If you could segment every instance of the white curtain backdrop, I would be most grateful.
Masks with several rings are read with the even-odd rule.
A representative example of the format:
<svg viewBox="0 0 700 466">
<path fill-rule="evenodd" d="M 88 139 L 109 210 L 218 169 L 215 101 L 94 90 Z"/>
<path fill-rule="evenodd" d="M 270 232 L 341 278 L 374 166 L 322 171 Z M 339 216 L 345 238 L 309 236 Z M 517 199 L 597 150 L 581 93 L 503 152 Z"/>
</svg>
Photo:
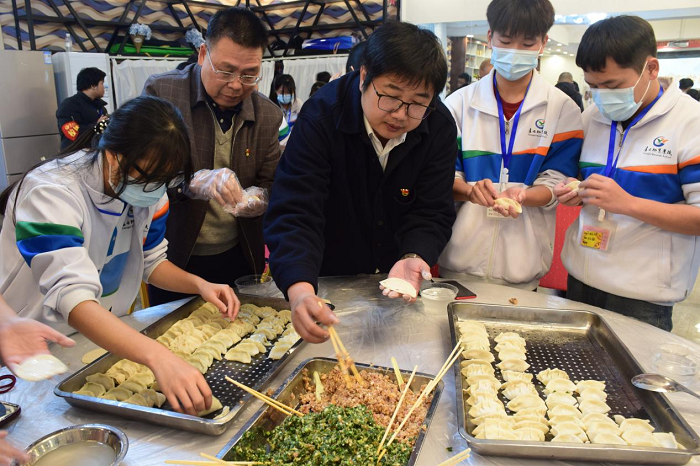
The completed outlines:
<svg viewBox="0 0 700 466">
<path fill-rule="evenodd" d="M 262 94 L 267 97 L 269 96 L 270 87 L 273 80 L 274 74 L 274 61 L 270 60 L 263 60 L 262 66 L 262 70 L 261 74 L 262 78 L 258 85 L 258 91 Z"/>
<path fill-rule="evenodd" d="M 118 59 L 112 58 L 112 80 L 115 91 L 116 105 L 118 107 L 125 102 L 140 95 L 147 80 L 152 75 L 162 73 L 175 69 L 180 62 L 185 61 L 185 59 L 180 60 L 136 59 L 126 59 L 118 64 Z"/>
<path fill-rule="evenodd" d="M 347 55 L 333 55 L 328 56 L 309 58 L 297 58 L 284 60 L 284 74 L 290 74 L 294 79 L 297 93 L 297 97 L 304 101 L 308 100 L 311 88 L 315 81 L 316 74 L 322 71 L 326 71 L 333 75 L 345 72 L 345 66 L 347 59 Z M 266 86 L 260 85 L 260 91 L 268 96 L 270 92 L 271 79 Z"/>
</svg>

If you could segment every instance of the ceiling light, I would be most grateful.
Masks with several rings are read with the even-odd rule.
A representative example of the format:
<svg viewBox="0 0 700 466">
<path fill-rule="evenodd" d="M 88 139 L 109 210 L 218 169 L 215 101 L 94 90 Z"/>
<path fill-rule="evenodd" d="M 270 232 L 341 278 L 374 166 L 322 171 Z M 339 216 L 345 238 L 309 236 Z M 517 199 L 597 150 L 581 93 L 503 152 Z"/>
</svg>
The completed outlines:
<svg viewBox="0 0 700 466">
<path fill-rule="evenodd" d="M 474 35 L 473 34 L 469 34 L 465 37 L 470 38 L 474 38 Z"/>
<path fill-rule="evenodd" d="M 556 49 L 557 52 L 561 52 L 561 49 Z"/>
<path fill-rule="evenodd" d="M 560 47 L 563 45 L 561 43 L 557 43 L 557 46 Z"/>
</svg>

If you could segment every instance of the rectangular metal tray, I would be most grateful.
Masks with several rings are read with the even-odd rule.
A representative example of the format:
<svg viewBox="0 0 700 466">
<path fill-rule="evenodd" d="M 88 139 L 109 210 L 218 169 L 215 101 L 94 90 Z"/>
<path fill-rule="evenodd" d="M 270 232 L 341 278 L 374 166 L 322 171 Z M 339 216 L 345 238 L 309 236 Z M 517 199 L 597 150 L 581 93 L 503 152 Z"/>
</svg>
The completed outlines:
<svg viewBox="0 0 700 466">
<path fill-rule="evenodd" d="M 457 341 L 456 322 L 463 320 L 475 320 L 484 324 L 491 340 L 501 332 L 518 332 L 527 342 L 529 372 L 535 374 L 547 368 L 558 368 L 567 372 L 573 380 L 602 380 L 606 382 L 607 404 L 613 409 L 607 414 L 650 419 L 656 430 L 673 433 L 686 450 L 675 450 L 658 448 L 585 444 L 580 445 L 545 442 L 482 440 L 471 436 L 467 428 L 468 412 L 463 394 L 462 377 L 459 363 L 455 363 L 457 414 L 460 433 L 469 443 L 472 449 L 479 454 L 525 458 L 545 458 L 555 460 L 603 461 L 621 463 L 675 465 L 685 464 L 695 455 L 700 454 L 700 439 L 664 395 L 635 388 L 630 381 L 633 376 L 644 372 L 636 360 L 603 319 L 593 312 L 574 310 L 558 310 L 522 307 L 461 303 L 452 303 L 447 307 L 453 346 Z M 500 371 L 496 367 L 496 377 L 501 380 Z"/>
<path fill-rule="evenodd" d="M 224 406 L 229 406 L 231 412 L 221 419 L 212 419 L 216 413 L 204 418 L 178 413 L 168 409 L 169 403 L 162 408 L 148 408 L 130 404 L 74 394 L 86 381 L 87 376 L 105 371 L 122 358 L 109 353 L 66 378 L 55 387 L 54 394 L 65 399 L 71 405 L 94 411 L 98 411 L 178 429 L 210 435 L 220 435 L 227 429 L 243 406 L 253 396 L 225 381 L 225 375 L 257 390 L 261 389 L 287 362 L 292 353 L 302 344 L 304 340 L 299 340 L 280 360 L 267 359 L 267 353 L 254 356 L 250 365 L 227 360 L 215 361 L 204 376 L 213 393 Z M 149 326 L 140 332 L 154 339 L 165 333 L 174 323 L 187 317 L 206 302 L 201 298 L 195 298 Z M 284 299 L 237 294 L 242 304 L 249 303 L 258 306 L 269 306 L 277 310 L 289 309 L 288 303 Z"/>
<path fill-rule="evenodd" d="M 301 363 L 299 367 L 289 376 L 272 397 L 282 403 L 295 407 L 299 404 L 292 401 L 298 399 L 300 394 L 304 393 L 302 370 L 306 369 L 312 374 L 315 370 L 321 374 L 329 373 L 337 364 L 337 360 L 326 358 L 311 358 Z M 222 450 L 218 453 L 217 457 L 231 462 L 237 459 L 228 456 L 246 432 L 252 429 L 260 428 L 269 431 L 281 424 L 286 417 L 276 410 L 265 405 L 257 412 L 251 418 Z M 435 413 L 444 384 L 441 380 L 434 391 L 432 400 L 423 423 L 424 427 L 417 438 L 407 466 L 414 466 L 424 442 L 432 419 Z M 416 392 L 420 390 L 423 385 L 434 379 L 433 375 L 416 372 L 410 387 Z M 393 378 L 395 373 L 392 368 L 355 363 L 359 370 L 384 373 Z M 403 379 L 408 380 L 411 372 L 402 370 Z"/>
</svg>

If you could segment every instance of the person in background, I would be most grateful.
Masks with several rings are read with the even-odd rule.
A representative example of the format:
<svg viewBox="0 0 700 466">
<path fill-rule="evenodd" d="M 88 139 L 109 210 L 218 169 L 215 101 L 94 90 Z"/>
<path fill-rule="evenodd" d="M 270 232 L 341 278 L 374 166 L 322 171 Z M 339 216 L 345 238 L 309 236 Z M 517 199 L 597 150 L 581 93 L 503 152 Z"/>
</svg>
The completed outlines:
<svg viewBox="0 0 700 466">
<path fill-rule="evenodd" d="M 695 283 L 700 261 L 700 168 L 700 104 L 685 97 L 676 85 L 663 90 L 658 80 L 660 69 L 654 30 L 646 20 L 633 16 L 617 16 L 600 21 L 590 26 L 582 37 L 576 57 L 576 64 L 583 69 L 585 81 L 591 86 L 595 106 L 589 107 L 583 115 L 585 137 L 580 163 L 582 181 L 575 192 L 565 185 L 575 179 L 565 180 L 554 189 L 560 202 L 569 205 L 583 205 L 580 215 L 567 231 L 561 259 L 569 273 L 567 298 L 603 308 L 646 322 L 666 330 L 671 330 L 673 305 L 687 297 Z"/>
<path fill-rule="evenodd" d="M 547 34 L 554 22 L 555 11 L 549 0 L 494 0 L 487 6 L 488 44 L 492 51 L 491 61 L 495 69 L 483 79 L 449 96 L 445 103 L 456 121 L 460 145 L 453 185 L 454 201 L 461 202 L 450 241 L 440 257 L 440 272 L 443 277 L 474 280 L 534 290 L 542 277 L 549 271 L 553 256 L 557 199 L 552 190 L 559 182 L 578 173 L 578 162 L 583 136 L 580 110 L 572 100 L 544 80 L 535 69 L 548 39 Z M 522 206 L 522 213 L 495 203 L 500 197 L 514 200 Z"/>
<path fill-rule="evenodd" d="M 295 82 L 292 76 L 288 74 L 281 74 L 276 77 L 273 82 L 273 95 L 270 96 L 270 100 L 277 103 L 282 110 L 290 132 L 293 128 L 304 101 L 297 97 Z"/>
<path fill-rule="evenodd" d="M 316 81 L 312 86 L 310 92 L 309 97 L 310 99 L 312 95 L 320 89 L 327 83 L 320 81 Z"/>
<path fill-rule="evenodd" d="M 692 79 L 688 78 L 684 78 L 679 81 L 679 87 L 681 91 L 681 92 L 686 93 L 694 86 L 694 82 Z"/>
<path fill-rule="evenodd" d="M 466 73 L 462 73 L 458 76 L 457 83 L 457 88 L 455 91 L 471 84 L 472 80 L 472 78 L 470 74 L 465 72 Z"/>
<path fill-rule="evenodd" d="M 573 80 L 572 74 L 568 72 L 564 72 L 559 75 L 558 81 L 555 87 L 563 92 L 573 100 L 580 109 L 582 113 L 584 109 L 582 97 L 577 88 L 576 84 Z"/>
<path fill-rule="evenodd" d="M 128 326 L 119 317 L 127 314 L 143 281 L 177 292 L 199 295 L 232 319 L 241 305 L 229 285 L 214 284 L 182 270 L 167 260 L 168 243 L 165 239 L 165 225 L 169 209 L 166 188 L 189 178 L 192 173 L 187 128 L 178 110 L 167 101 L 144 95 L 125 103 L 108 120 L 98 123 L 95 131 L 85 133 L 65 152 L 31 170 L 0 195 L 0 209 L 5 215 L 0 237 L 0 286 L 12 307 L 21 309 L 18 315 L 42 321 L 65 334 L 75 329 L 106 350 L 148 367 L 153 373 L 168 400 L 176 410 L 194 414 L 211 405 L 211 391 L 200 372 L 157 342 Z"/>
<path fill-rule="evenodd" d="M 321 82 L 326 83 L 330 82 L 331 78 L 331 74 L 327 71 L 323 71 L 316 74 L 316 82 Z"/>
<path fill-rule="evenodd" d="M 270 251 L 270 265 L 276 284 L 290 302 L 294 327 L 305 340 L 318 343 L 328 338 L 328 333 L 315 323 L 333 325 L 338 319 L 316 295 L 319 275 L 347 275 L 385 273 L 409 281 L 417 291 L 423 279 L 430 279 L 429 270 L 449 238 L 455 213 L 451 194 L 457 135 L 454 121 L 439 98 L 447 79 L 447 61 L 441 45 L 434 34 L 409 23 L 388 22 L 375 30 L 368 40 L 360 69 L 331 82 L 304 105 L 276 174 L 275 187 L 265 219 L 265 235 Z M 383 290 L 392 299 L 399 294 Z"/>
<path fill-rule="evenodd" d="M 76 83 L 78 92 L 74 95 L 66 99 L 59 105 L 56 114 L 61 141 L 61 151 L 66 148 L 81 135 L 83 131 L 91 131 L 97 122 L 107 117 L 106 102 L 101 98 L 105 95 L 104 79 L 106 75 L 103 71 L 97 68 L 83 68 L 78 74 Z"/>
<path fill-rule="evenodd" d="M 493 66 L 490 59 L 486 59 L 481 62 L 481 63 L 479 67 L 479 79 L 481 79 L 490 74 L 490 73 L 493 68 Z"/>
<path fill-rule="evenodd" d="M 192 164 L 197 171 L 186 193 L 181 187 L 169 190 L 171 205 L 166 238 L 170 245 L 169 259 L 178 266 L 209 281 L 234 285 L 236 279 L 246 275 L 263 273 L 265 266 L 265 250 L 262 229 L 262 216 L 266 207 L 266 198 L 246 203 L 248 207 L 234 216 L 228 207 L 243 201 L 242 188 L 257 187 L 270 190 L 280 154 L 279 138 L 286 129 L 280 108 L 254 89 L 261 78 L 262 57 L 269 38 L 266 29 L 256 14 L 243 8 L 226 8 L 218 11 L 209 21 L 205 43 L 200 46 L 198 62 L 176 70 L 153 76 L 146 82 L 143 93 L 162 97 L 174 104 L 181 112 L 189 130 Z M 152 286 L 149 291 L 152 304 L 160 304 L 184 297 Z"/>
<path fill-rule="evenodd" d="M 694 89 L 690 89 L 685 93 L 697 101 L 700 101 L 700 90 Z"/>
</svg>

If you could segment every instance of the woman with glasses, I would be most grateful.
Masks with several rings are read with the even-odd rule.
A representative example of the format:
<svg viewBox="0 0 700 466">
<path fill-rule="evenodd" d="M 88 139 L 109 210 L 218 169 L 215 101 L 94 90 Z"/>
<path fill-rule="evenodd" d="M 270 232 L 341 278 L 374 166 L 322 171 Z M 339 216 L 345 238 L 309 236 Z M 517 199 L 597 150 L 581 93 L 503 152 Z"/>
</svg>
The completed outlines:
<svg viewBox="0 0 700 466">
<path fill-rule="evenodd" d="M 349 275 L 382 272 L 409 281 L 416 291 L 448 241 L 455 214 L 451 193 L 457 149 L 457 134 L 454 121 L 438 96 L 447 81 L 447 62 L 440 43 L 433 34 L 408 23 L 390 22 L 377 29 L 368 39 L 361 68 L 327 84 L 321 92 L 305 103 L 275 176 L 275 185 L 265 219 L 265 237 L 271 252 L 270 263 L 276 284 L 290 300 L 294 326 L 302 337 L 311 342 L 322 342 L 329 336 L 316 322 L 330 325 L 338 321 L 330 310 L 315 294 L 319 275 Z M 400 297 L 395 292 L 384 291 L 390 297 Z"/>
<path fill-rule="evenodd" d="M 0 196 L 0 211 L 5 215 L 0 237 L 0 286 L 9 304 L 20 316 L 38 320 L 66 334 L 75 329 L 106 350 L 146 366 L 151 370 L 174 409 L 194 414 L 211 406 L 211 391 L 199 371 L 169 351 L 166 347 L 134 330 L 118 318 L 128 313 L 143 280 L 163 288 L 189 294 L 197 294 L 216 305 L 225 316 L 234 317 L 241 305 L 229 285 L 213 284 L 182 270 L 166 259 L 168 243 L 164 238 L 169 206 L 166 189 L 190 178 L 192 171 L 187 130 L 179 111 L 168 102 L 154 97 L 139 97 L 124 104 L 106 121 L 100 122 L 92 133 L 85 133 L 64 153 L 35 167 Z"/>
</svg>

